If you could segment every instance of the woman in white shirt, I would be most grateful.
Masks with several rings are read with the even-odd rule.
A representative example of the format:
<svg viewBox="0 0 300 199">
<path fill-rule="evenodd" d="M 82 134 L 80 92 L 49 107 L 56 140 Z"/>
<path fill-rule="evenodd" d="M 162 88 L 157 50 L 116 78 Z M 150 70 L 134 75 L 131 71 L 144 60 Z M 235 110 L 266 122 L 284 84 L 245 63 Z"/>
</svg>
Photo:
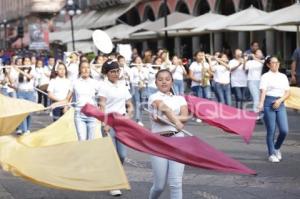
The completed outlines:
<svg viewBox="0 0 300 199">
<path fill-rule="evenodd" d="M 99 91 L 100 87 L 99 83 L 95 80 L 91 78 L 91 71 L 89 62 L 84 61 L 79 64 L 79 78 L 73 81 L 72 91 L 72 95 L 74 99 L 75 105 L 75 125 L 77 133 L 78 139 L 80 141 L 93 139 L 96 128 L 97 123 L 95 118 L 87 116 L 81 112 L 81 108 L 87 103 L 97 106 L 98 104 L 96 99 Z"/>
<path fill-rule="evenodd" d="M 220 54 L 219 57 L 217 57 L 215 58 L 218 63 L 217 65 L 211 66 L 211 70 L 214 74 L 215 90 L 217 95 L 218 101 L 218 102 L 223 103 L 229 105 L 231 105 L 231 96 L 230 77 L 230 67 L 228 64 L 228 58 L 226 54 Z"/>
<path fill-rule="evenodd" d="M 288 132 L 288 123 L 287 114 L 284 102 L 288 97 L 290 92 L 289 82 L 287 76 L 284 74 L 279 72 L 279 68 L 280 64 L 276 57 L 268 57 L 265 62 L 270 71 L 262 75 L 260 85 L 260 89 L 261 93 L 258 108 L 260 111 L 264 111 L 264 119 L 267 132 L 266 138 L 269 156 L 268 160 L 271 162 L 278 162 L 282 159 L 282 155 L 280 149 L 283 143 Z M 275 143 L 274 140 L 276 130 L 276 124 L 279 130 L 279 134 Z"/>
<path fill-rule="evenodd" d="M 37 75 L 36 82 L 35 84 L 38 88 L 39 89 L 45 92 L 47 92 L 47 88 L 49 83 L 50 77 L 50 70 L 44 66 L 43 60 L 39 59 L 37 59 L 36 62 L 35 71 Z M 38 103 L 42 103 L 43 101 L 43 104 L 46 108 L 48 105 L 48 96 L 40 92 L 37 93 L 38 97 Z"/>
<path fill-rule="evenodd" d="M 259 88 L 262 70 L 263 66 L 263 62 L 262 57 L 263 59 L 263 54 L 261 50 L 260 49 L 256 49 L 253 56 L 252 54 L 250 58 L 252 58 L 252 59 L 247 61 L 245 65 L 245 68 L 248 74 L 247 75 L 248 86 L 250 93 L 252 97 L 253 103 L 253 110 L 254 112 L 258 112 L 257 107 L 258 107 L 259 99 Z M 249 56 L 245 57 L 248 58 L 249 58 Z"/>
<path fill-rule="evenodd" d="M 236 108 L 238 108 L 242 109 L 243 107 L 244 97 L 247 86 L 247 76 L 244 65 L 245 64 L 245 60 L 243 59 L 243 55 L 241 50 L 240 49 L 236 49 L 235 52 L 234 59 L 230 60 L 228 65 L 230 66 L 231 74 L 231 86 L 233 89 L 236 102 Z"/>
<path fill-rule="evenodd" d="M 195 53 L 195 57 L 196 61 L 195 61 L 190 65 L 189 70 L 189 77 L 192 81 L 191 85 L 191 89 L 195 96 L 196 96 L 209 99 L 211 98 L 211 89 L 209 80 L 210 70 L 209 64 L 206 62 L 205 57 L 205 53 L 202 51 L 198 51 Z"/>
<path fill-rule="evenodd" d="M 67 69 L 64 63 L 61 62 L 60 61 L 56 67 L 57 68 L 53 68 L 54 72 L 53 75 L 53 79 L 50 80 L 49 85 L 47 90 L 48 92 L 48 96 L 51 100 L 53 103 L 58 102 L 69 102 L 70 100 L 70 95 L 72 88 L 71 82 L 67 77 Z M 58 107 L 53 109 L 52 113 L 53 119 L 53 121 L 55 121 L 61 117 L 67 110 L 67 107 Z"/>
<path fill-rule="evenodd" d="M 15 86 L 17 91 L 17 98 L 22 99 L 28 100 L 34 102 L 36 101 L 35 95 L 34 84 L 35 78 L 37 77 L 35 71 L 28 63 L 30 63 L 30 58 L 28 57 L 24 57 L 23 60 L 23 65 L 27 66 L 28 67 L 23 67 L 19 69 L 16 65 L 14 69 L 19 72 L 18 81 Z M 29 114 L 21 124 L 17 130 L 17 134 L 30 133 L 31 121 L 31 115 Z"/>
<path fill-rule="evenodd" d="M 173 56 L 172 60 L 172 64 L 174 64 L 170 67 L 170 71 L 171 71 L 173 76 L 174 82 L 173 86 L 175 94 L 178 95 L 183 95 L 184 93 L 184 76 L 188 74 L 187 73 L 181 61 L 178 57 L 179 56 Z"/>
<path fill-rule="evenodd" d="M 133 106 L 131 102 L 131 95 L 129 91 L 123 83 L 119 81 L 120 69 L 118 62 L 108 59 L 103 65 L 103 72 L 107 77 L 103 84 L 103 88 L 99 94 L 100 98 L 100 109 L 106 113 L 110 113 L 114 112 L 130 118 L 133 116 Z M 107 125 L 105 125 L 103 129 L 104 133 L 107 134 L 109 133 L 116 148 L 119 157 L 123 165 L 126 155 L 126 149 L 124 145 L 120 141 L 116 139 L 115 130 Z M 120 190 L 113 190 L 109 193 L 114 196 L 120 195 L 122 194 Z"/>
<path fill-rule="evenodd" d="M 135 57 L 133 61 L 134 65 L 131 69 L 131 76 L 132 74 L 131 80 L 132 88 L 131 92 L 134 99 L 135 113 L 135 119 L 138 123 L 139 125 L 143 126 L 141 115 L 143 106 L 146 101 L 147 95 L 148 71 L 149 72 L 142 62 L 142 61 L 141 57 L 137 56 L 138 57 Z"/>
<path fill-rule="evenodd" d="M 172 73 L 168 70 L 160 70 L 156 76 L 156 84 L 159 91 L 150 96 L 148 104 L 153 113 L 157 113 L 162 116 L 165 117 L 174 124 L 175 124 L 176 128 L 164 123 L 158 119 L 155 114 L 151 119 L 151 131 L 165 137 L 182 137 L 184 136 L 182 132 L 178 132 L 183 128 L 185 122 L 189 119 L 188 114 L 187 102 L 185 100 L 183 96 L 176 96 L 171 92 L 173 83 Z M 166 182 L 168 182 L 170 189 L 170 199 L 182 199 L 182 180 L 184 169 L 184 164 L 163 158 L 155 156 L 151 156 L 151 162 L 154 175 L 153 185 L 150 191 L 149 199 L 156 199 L 160 196 L 164 189 Z"/>
<path fill-rule="evenodd" d="M 147 93 L 149 97 L 153 94 L 157 92 L 156 82 L 155 84 L 156 79 L 155 77 L 160 68 L 160 67 L 162 63 L 162 59 L 160 57 L 156 57 L 153 61 L 153 65 L 147 65 L 148 69 L 148 82 L 147 89 L 148 89 Z"/>
</svg>

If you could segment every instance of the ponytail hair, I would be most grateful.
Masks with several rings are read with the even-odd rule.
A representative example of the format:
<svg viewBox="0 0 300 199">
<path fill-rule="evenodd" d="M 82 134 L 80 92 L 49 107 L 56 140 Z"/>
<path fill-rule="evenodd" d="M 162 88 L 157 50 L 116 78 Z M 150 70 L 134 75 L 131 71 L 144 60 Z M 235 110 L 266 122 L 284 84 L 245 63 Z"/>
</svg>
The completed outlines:
<svg viewBox="0 0 300 199">
<path fill-rule="evenodd" d="M 269 71 L 269 69 L 268 65 L 270 64 L 271 60 L 274 56 L 267 55 L 269 56 L 266 56 L 263 66 L 262 71 L 262 75 L 267 72 Z"/>
</svg>

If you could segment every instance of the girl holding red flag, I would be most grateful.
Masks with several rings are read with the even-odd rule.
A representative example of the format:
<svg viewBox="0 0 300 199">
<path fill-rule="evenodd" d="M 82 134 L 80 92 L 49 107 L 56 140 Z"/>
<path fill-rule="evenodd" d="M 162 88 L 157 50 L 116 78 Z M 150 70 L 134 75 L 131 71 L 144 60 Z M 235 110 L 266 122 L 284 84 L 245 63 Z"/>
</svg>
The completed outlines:
<svg viewBox="0 0 300 199">
<path fill-rule="evenodd" d="M 150 97 L 148 102 L 150 107 L 153 112 L 164 117 L 170 121 L 175 124 L 176 128 L 170 125 L 164 123 L 158 119 L 156 115 L 153 115 L 151 122 L 152 124 L 151 128 L 152 132 L 157 133 L 165 137 L 182 137 L 184 136 L 180 129 L 182 129 L 184 125 L 183 123 L 189 119 L 188 114 L 188 110 L 187 103 L 183 97 L 174 95 L 171 89 L 173 82 L 172 73 L 168 70 L 164 69 L 159 71 L 156 75 L 156 84 L 158 91 L 152 95 Z M 170 189 L 170 199 L 182 199 L 182 180 L 184 169 L 184 164 L 163 158 L 155 156 L 151 156 L 151 162 L 154 175 L 153 185 L 150 191 L 149 199 L 154 199 L 159 198 L 164 189 L 167 179 Z"/>
</svg>

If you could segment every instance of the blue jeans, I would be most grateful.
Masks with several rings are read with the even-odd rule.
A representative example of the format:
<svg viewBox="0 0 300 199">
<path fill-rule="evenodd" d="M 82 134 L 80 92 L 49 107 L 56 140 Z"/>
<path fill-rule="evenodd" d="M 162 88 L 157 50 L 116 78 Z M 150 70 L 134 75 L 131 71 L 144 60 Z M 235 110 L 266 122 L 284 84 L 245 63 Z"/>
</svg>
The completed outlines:
<svg viewBox="0 0 300 199">
<path fill-rule="evenodd" d="M 151 157 L 151 161 L 152 169 L 154 174 L 153 185 L 150 191 L 149 199 L 155 199 L 159 198 L 165 187 L 167 180 L 170 188 L 170 198 L 173 199 L 182 199 L 182 179 L 184 171 L 184 164 L 163 158 L 155 156 L 149 156 Z M 183 137 L 183 133 L 179 133 L 175 135 L 177 136 L 175 137 Z"/>
<path fill-rule="evenodd" d="M 125 146 L 126 145 L 123 145 L 117 138 L 116 140 L 115 131 L 113 128 L 110 128 L 110 132 L 109 133 L 112 139 L 112 141 L 115 147 L 121 162 L 123 164 L 125 160 L 127 152 Z"/>
<path fill-rule="evenodd" d="M 158 91 L 157 88 L 151 87 L 146 88 L 148 89 L 147 95 L 148 93 L 148 98 L 153 94 L 157 92 Z"/>
<path fill-rule="evenodd" d="M 184 93 L 184 81 L 182 80 L 174 80 L 173 86 L 175 94 L 176 95 L 183 95 Z"/>
<path fill-rule="evenodd" d="M 281 146 L 284 141 L 286 136 L 288 132 L 288 124 L 286 108 L 285 107 L 283 102 L 278 109 L 273 109 L 272 104 L 273 106 L 273 103 L 277 98 L 269 96 L 266 96 L 264 103 L 264 120 L 267 132 L 266 140 L 267 144 L 268 150 L 269 155 L 275 154 L 274 150 L 280 149 Z M 274 143 L 274 139 L 276 130 L 276 125 L 278 126 L 279 130 L 279 134 L 277 138 L 276 143 Z"/>
<path fill-rule="evenodd" d="M 203 87 L 201 86 L 195 86 L 191 87 L 191 89 L 193 93 L 193 95 L 194 95 L 198 97 L 209 99 L 211 98 L 211 94 L 210 85 L 208 86 Z"/>
<path fill-rule="evenodd" d="M 34 91 L 18 91 L 17 94 L 17 98 L 22 99 L 24 99 L 30 101 L 35 102 L 35 95 Z M 18 128 L 19 129 L 23 132 L 21 133 L 25 133 L 25 132 L 30 130 L 31 126 L 31 115 L 30 113 L 20 125 Z"/>
<path fill-rule="evenodd" d="M 224 104 L 231 105 L 231 91 L 230 84 L 223 84 L 216 82 L 215 83 L 215 90 L 217 95 L 218 101 L 219 102 Z"/>
<path fill-rule="evenodd" d="M 254 112 L 258 112 L 257 107 L 258 107 L 260 92 L 259 86 L 260 84 L 260 80 L 248 80 L 248 86 L 253 102 L 253 110 Z"/>
<path fill-rule="evenodd" d="M 0 91 L 1 94 L 7 96 L 8 96 L 7 89 L 8 88 L 1 88 Z"/>
<path fill-rule="evenodd" d="M 146 88 L 141 89 L 137 86 L 133 86 L 132 89 L 132 95 L 134 99 L 135 113 L 135 120 L 137 121 L 141 121 L 141 117 L 142 107 L 147 104 L 146 103 L 147 93 Z"/>
<path fill-rule="evenodd" d="M 246 89 L 246 87 L 233 87 L 234 94 L 236 102 L 236 108 L 238 108 L 242 109 L 243 107 L 244 97 Z"/>
<path fill-rule="evenodd" d="M 54 121 L 58 120 L 64 113 L 63 114 L 64 107 L 58 107 L 56 108 L 55 108 L 52 110 L 53 120 Z"/>
<path fill-rule="evenodd" d="M 89 117 L 85 115 L 79 111 L 75 111 L 75 116 L 74 118 L 76 130 L 78 138 L 79 141 L 90 140 L 94 139 L 94 135 L 96 128 L 97 123 L 95 118 L 91 117 Z"/>
</svg>

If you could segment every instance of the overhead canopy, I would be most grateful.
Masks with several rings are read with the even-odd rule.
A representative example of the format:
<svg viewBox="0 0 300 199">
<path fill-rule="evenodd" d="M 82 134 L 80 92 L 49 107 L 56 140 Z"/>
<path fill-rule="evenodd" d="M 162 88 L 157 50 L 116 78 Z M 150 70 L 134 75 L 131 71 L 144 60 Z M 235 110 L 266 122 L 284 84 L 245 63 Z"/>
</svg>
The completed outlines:
<svg viewBox="0 0 300 199">
<path fill-rule="evenodd" d="M 209 12 L 194 18 L 183 21 L 167 27 L 162 29 L 163 30 L 190 30 L 198 27 L 202 27 L 206 26 L 211 23 L 226 18 L 226 16 Z"/>
<path fill-rule="evenodd" d="M 115 7 L 114 7 L 107 9 L 101 11 L 101 16 L 94 21 L 91 21 L 88 25 L 89 28 L 99 28 L 107 26 L 115 25 L 116 23 L 118 18 L 124 14 L 136 5 L 139 1 L 140 0 L 136 0 L 128 4 L 122 5 Z"/>
<path fill-rule="evenodd" d="M 31 12 L 36 12 L 40 13 L 44 12 L 48 13 L 57 12 L 62 9 L 65 3 L 65 1 L 63 0 L 31 0 Z"/>
<path fill-rule="evenodd" d="M 131 27 L 132 29 L 132 26 L 125 24 L 121 24 L 114 26 L 105 30 L 105 31 L 109 36 L 112 40 L 116 40 L 126 37 L 126 30 L 130 29 Z"/>
<path fill-rule="evenodd" d="M 97 52 L 96 51 L 95 47 L 92 41 L 78 41 L 75 43 L 75 47 L 76 51 L 81 51 L 83 53 Z M 68 42 L 67 45 L 67 50 L 69 51 L 73 51 L 72 42 Z"/>
<path fill-rule="evenodd" d="M 60 41 L 63 43 L 67 43 L 72 41 L 72 33 L 69 29 L 68 31 L 63 31 L 50 33 L 49 36 L 49 41 L 51 42 L 56 41 Z M 91 30 L 85 29 L 81 29 L 79 30 L 74 30 L 74 40 L 77 41 L 87 40 L 91 40 L 93 31 Z"/>
<path fill-rule="evenodd" d="M 248 23 L 256 20 L 259 18 L 266 16 L 267 13 L 252 6 L 249 7 L 249 8 L 233 14 L 221 20 L 215 22 L 207 26 L 206 29 L 210 31 L 230 30 L 231 29 L 226 29 L 230 26 L 247 24 Z M 199 28 L 201 30 L 202 28 L 201 27 L 192 31 L 198 31 Z"/>
<path fill-rule="evenodd" d="M 159 36 L 159 32 L 162 32 L 162 30 L 160 30 L 164 28 L 164 18 L 161 18 L 151 23 L 144 26 L 143 27 L 144 30 L 147 30 L 143 32 L 134 33 L 129 36 L 134 39 L 144 39 L 155 38 L 158 34 Z M 177 12 L 173 12 L 175 13 L 170 14 L 167 16 L 167 20 L 169 25 L 173 25 L 179 22 L 194 18 L 194 16 L 189 15 Z M 146 23 L 145 21 L 144 23 Z"/>
</svg>

